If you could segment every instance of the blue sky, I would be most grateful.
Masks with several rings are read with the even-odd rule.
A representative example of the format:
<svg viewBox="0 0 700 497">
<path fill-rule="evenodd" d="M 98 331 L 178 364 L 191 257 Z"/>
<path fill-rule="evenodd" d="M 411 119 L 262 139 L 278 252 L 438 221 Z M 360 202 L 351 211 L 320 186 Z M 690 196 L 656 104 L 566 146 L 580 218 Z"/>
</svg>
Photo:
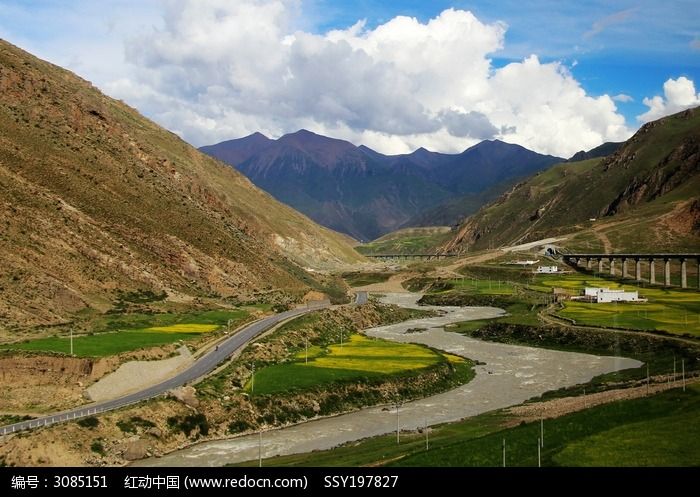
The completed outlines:
<svg viewBox="0 0 700 497">
<path fill-rule="evenodd" d="M 682 1 L 611 1 L 501 0 L 497 1 L 393 0 L 381 2 L 365 0 L 315 0 L 316 28 L 331 29 L 354 23 L 357 19 L 366 18 L 369 26 L 375 26 L 397 15 L 414 16 L 425 21 L 449 7 L 469 10 L 485 21 L 504 21 L 508 26 L 505 52 L 494 56 L 494 66 L 500 66 L 535 53 L 544 61 L 560 60 L 574 66 L 571 71 L 587 90 L 594 94 L 627 94 L 635 99 L 620 108 L 629 123 L 635 123 L 635 116 L 646 110 L 641 99 L 659 92 L 664 80 L 683 76 L 700 83 L 700 2 L 694 0 Z M 597 22 L 600 30 L 593 29 Z M 616 18 L 617 13 L 626 13 Z"/>
<path fill-rule="evenodd" d="M 555 128 L 538 129 L 543 119 L 509 95 L 510 109 L 500 109 L 493 88 L 518 90 L 503 79 L 525 77 L 521 90 L 526 103 L 538 84 L 568 85 L 557 98 L 574 102 L 569 110 L 542 100 L 553 120 L 558 118 L 561 129 L 576 134 L 582 147 L 631 133 L 643 120 L 681 109 L 665 91 L 694 95 L 700 83 L 700 4 L 697 0 L 560 2 L 549 0 L 461 1 L 273 0 L 71 1 L 45 0 L 0 0 L 0 37 L 89 79 L 110 95 L 121 98 L 196 145 L 259 130 L 274 136 L 303 126 L 391 152 L 409 150 L 423 144 L 445 151 L 459 150 L 480 139 L 492 137 L 521 143 L 534 149 L 565 154 L 577 146 L 558 136 Z M 392 79 L 407 82 L 401 103 L 391 104 L 391 91 L 378 100 L 365 90 L 349 91 L 329 79 L 322 83 L 302 70 L 337 63 L 326 55 L 340 46 L 346 42 L 355 50 L 331 72 L 353 78 L 358 54 L 374 59 L 363 70 L 368 86 Z M 446 80 L 429 92 L 410 89 L 411 81 L 431 81 L 431 71 L 438 80 L 453 69 L 449 63 L 431 65 L 430 57 L 415 61 L 431 67 L 418 76 L 410 65 L 398 63 L 401 48 L 387 48 L 387 30 L 406 46 L 419 37 L 441 59 L 455 58 L 466 66 L 454 77 L 463 80 L 464 92 Z M 577 123 L 577 113 L 593 102 L 608 113 L 605 123 L 586 115 L 587 125 Z M 466 38 L 461 44 L 430 45 L 440 28 Z M 286 93 L 279 91 L 279 80 L 298 82 L 326 100 L 320 108 L 299 85 L 290 85 Z M 440 17 L 448 9 L 473 13 L 478 29 L 469 28 L 466 16 Z M 258 26 L 246 40 L 231 34 L 254 24 Z M 197 22 L 212 34 L 211 47 L 201 40 Z M 418 21 L 410 25 L 396 21 L 398 16 L 411 16 Z M 381 115 L 369 114 L 378 103 L 388 105 Z M 556 145 L 549 147 L 534 137 L 544 134 Z M 275 60 L 279 67 L 268 67 L 257 67 L 260 61 Z M 470 80 L 468 64 L 483 71 Z M 643 100 L 659 97 L 654 112 Z M 437 99 L 436 94 L 454 92 L 453 100 Z M 340 42 L 328 34 L 333 30 L 344 31 Z M 242 50 L 250 51 L 248 66 L 242 65 Z M 523 62 L 533 54 L 536 60 L 527 71 Z M 259 98 L 259 109 L 249 109 L 250 98 Z M 586 93 L 574 103 L 576 84 Z M 347 30 L 359 21 L 366 21 L 358 32 Z M 301 47 L 307 59 L 297 66 Z M 614 116 L 624 116 L 625 131 Z M 177 88 L 175 73 L 187 89 Z M 614 110 L 605 100 L 614 97 Z M 446 22 L 429 24 L 439 17 Z M 511 71 L 498 71 L 511 64 Z M 227 36 L 217 36 L 219 27 Z M 407 115 L 406 106 L 416 108 Z M 201 81 L 205 74 L 212 82 Z"/>
</svg>

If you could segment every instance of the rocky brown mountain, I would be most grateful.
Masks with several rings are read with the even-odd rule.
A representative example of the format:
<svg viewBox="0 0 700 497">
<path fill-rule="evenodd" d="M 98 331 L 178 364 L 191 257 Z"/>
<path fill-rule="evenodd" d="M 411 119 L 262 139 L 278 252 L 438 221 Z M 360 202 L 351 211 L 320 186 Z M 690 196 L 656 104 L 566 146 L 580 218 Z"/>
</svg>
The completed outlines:
<svg viewBox="0 0 700 497">
<path fill-rule="evenodd" d="M 109 310 L 119 292 L 148 291 L 182 302 L 199 297 L 229 297 L 248 301 L 279 293 L 293 299 L 322 284 L 304 268 L 319 268 L 361 260 L 343 236 L 321 227 L 259 189 L 240 173 L 202 153 L 121 102 L 107 97 L 86 81 L 65 70 L 36 58 L 0 39 L 0 333 L 20 327 L 66 324 L 84 315 Z"/>
</svg>

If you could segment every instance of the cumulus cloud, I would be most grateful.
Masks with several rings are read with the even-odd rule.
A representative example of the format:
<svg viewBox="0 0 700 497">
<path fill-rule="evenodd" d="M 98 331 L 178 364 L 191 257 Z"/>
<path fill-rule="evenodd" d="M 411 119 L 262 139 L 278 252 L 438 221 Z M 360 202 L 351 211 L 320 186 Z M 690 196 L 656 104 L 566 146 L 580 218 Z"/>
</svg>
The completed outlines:
<svg viewBox="0 0 700 497">
<path fill-rule="evenodd" d="M 400 15 L 370 30 L 362 20 L 345 29 L 313 33 L 300 29 L 301 3 L 290 0 L 172 0 L 167 3 L 162 25 L 129 41 L 126 52 L 133 70 L 106 88 L 109 93 L 125 99 L 197 146 L 261 131 L 271 137 L 302 128 L 362 143 L 386 153 L 405 153 L 421 146 L 444 152 L 460 151 L 485 138 L 498 138 L 542 152 L 567 157 L 579 150 L 591 148 L 605 141 L 622 141 L 631 135 L 611 96 L 588 96 L 563 63 L 543 63 L 534 55 L 501 68 L 494 67 L 490 57 L 504 48 L 506 24 L 482 22 L 469 11 L 449 9 L 427 22 Z"/>
<path fill-rule="evenodd" d="M 664 96 L 657 95 L 650 98 L 644 98 L 643 103 L 650 109 L 646 112 L 636 117 L 640 123 L 645 123 L 693 107 L 700 105 L 700 93 L 696 93 L 694 82 L 686 77 L 680 77 L 677 79 L 668 79 L 663 86 Z"/>
<path fill-rule="evenodd" d="M 470 137 L 482 140 L 494 138 L 500 131 L 489 121 L 487 116 L 480 112 L 471 111 L 466 113 L 455 111 L 443 111 L 440 115 L 440 119 L 450 134 L 456 137 Z"/>
<path fill-rule="evenodd" d="M 612 98 L 614 101 L 624 103 L 628 103 L 634 101 L 634 98 L 626 94 L 620 94 L 613 96 Z"/>
</svg>

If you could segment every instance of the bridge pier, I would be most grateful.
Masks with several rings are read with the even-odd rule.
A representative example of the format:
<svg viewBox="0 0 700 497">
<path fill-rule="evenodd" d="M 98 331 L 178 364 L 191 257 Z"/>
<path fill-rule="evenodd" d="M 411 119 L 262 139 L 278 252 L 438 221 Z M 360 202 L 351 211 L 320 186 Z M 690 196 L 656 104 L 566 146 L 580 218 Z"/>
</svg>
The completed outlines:
<svg viewBox="0 0 700 497">
<path fill-rule="evenodd" d="M 602 274 L 605 269 L 605 261 L 609 264 L 607 271 L 611 277 L 626 279 L 633 279 L 638 282 L 647 281 L 643 275 L 642 265 L 649 262 L 649 274 L 648 281 L 650 285 L 663 285 L 670 288 L 674 283 L 672 279 L 672 261 L 679 261 L 680 269 L 680 276 L 678 285 L 682 288 L 691 288 L 700 290 L 700 253 L 609 253 L 605 254 L 587 253 L 564 254 L 564 260 L 573 267 L 578 266 L 585 267 L 590 270 L 594 267 L 594 263 L 597 262 L 597 274 Z M 659 282 L 656 278 L 656 262 L 662 263 L 663 276 L 659 275 Z M 690 287 L 688 279 L 688 261 L 697 264 L 694 270 L 691 264 Z M 615 270 L 616 263 L 620 264 L 619 272 Z M 631 268 L 634 263 L 634 270 Z"/>
<path fill-rule="evenodd" d="M 681 259 L 681 288 L 687 288 L 687 263 L 686 259 Z"/>
</svg>

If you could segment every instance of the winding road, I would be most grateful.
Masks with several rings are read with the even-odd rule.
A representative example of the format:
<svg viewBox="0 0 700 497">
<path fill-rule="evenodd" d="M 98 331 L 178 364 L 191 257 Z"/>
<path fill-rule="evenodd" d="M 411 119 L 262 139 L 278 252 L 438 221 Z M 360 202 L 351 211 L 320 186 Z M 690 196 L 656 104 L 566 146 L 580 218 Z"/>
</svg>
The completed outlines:
<svg viewBox="0 0 700 497">
<path fill-rule="evenodd" d="M 41 427 L 72 420 L 113 410 L 159 396 L 173 389 L 195 381 L 203 377 L 215 369 L 224 361 L 254 338 L 278 324 L 288 319 L 316 310 L 329 307 L 329 303 L 318 303 L 304 308 L 294 309 L 260 319 L 244 327 L 230 337 L 219 343 L 216 348 L 207 352 L 186 369 L 167 380 L 139 391 L 114 399 L 86 405 L 38 418 L 0 427 L 0 435 L 6 435 L 20 431 Z M 365 292 L 358 292 L 355 303 L 359 305 L 367 302 L 367 296 Z"/>
<path fill-rule="evenodd" d="M 407 308 L 433 309 L 438 316 L 420 318 L 365 330 L 368 336 L 401 342 L 418 343 L 477 361 L 475 378 L 470 382 L 448 391 L 405 403 L 398 409 L 394 406 L 375 406 L 340 415 L 318 418 L 299 424 L 238 436 L 234 438 L 204 442 L 164 455 L 135 462 L 134 466 L 219 466 L 268 457 L 329 449 L 342 444 L 395 431 L 398 423 L 401 430 L 412 431 L 422 427 L 451 422 L 482 413 L 519 404 L 548 391 L 584 383 L 601 374 L 642 366 L 639 361 L 618 357 L 602 356 L 482 341 L 443 329 L 449 324 L 472 320 L 493 318 L 504 315 L 504 310 L 487 307 L 417 306 L 418 293 L 385 293 L 381 301 Z"/>
</svg>

